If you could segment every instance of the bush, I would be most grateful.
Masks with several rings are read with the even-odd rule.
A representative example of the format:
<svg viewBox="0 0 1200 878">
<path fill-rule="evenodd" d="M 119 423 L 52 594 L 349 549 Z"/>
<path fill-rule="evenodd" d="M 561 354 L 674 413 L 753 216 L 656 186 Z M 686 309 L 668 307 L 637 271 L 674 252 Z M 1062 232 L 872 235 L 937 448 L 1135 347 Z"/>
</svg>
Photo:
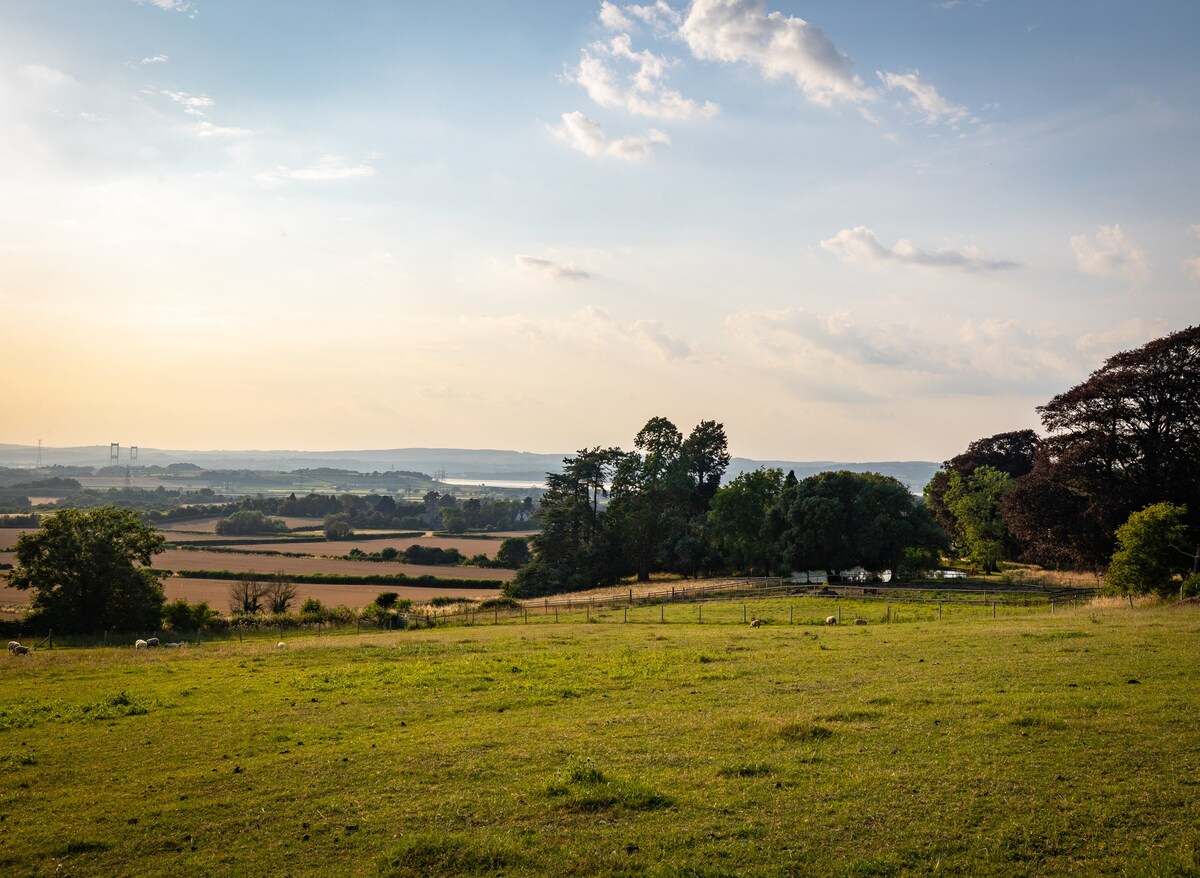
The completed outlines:
<svg viewBox="0 0 1200 878">
<path fill-rule="evenodd" d="M 191 605 L 186 599 L 182 598 L 164 605 L 163 622 L 166 627 L 176 631 L 194 631 L 204 629 L 211 629 L 220 618 L 218 614 L 204 601 Z"/>
<path fill-rule="evenodd" d="M 222 535 L 280 534 L 288 532 L 288 527 L 282 520 L 268 518 L 263 512 L 256 510 L 239 510 L 216 524 L 216 534 Z"/>
<path fill-rule="evenodd" d="M 496 610 L 500 609 L 513 610 L 519 610 L 522 606 L 519 601 L 512 597 L 508 596 L 499 596 L 501 597 L 492 598 L 481 601 L 477 608 L 481 610 Z"/>
<path fill-rule="evenodd" d="M 1181 597 L 1184 599 L 1195 597 L 1200 595 L 1200 573 L 1195 573 L 1185 578 L 1181 584 Z"/>
</svg>

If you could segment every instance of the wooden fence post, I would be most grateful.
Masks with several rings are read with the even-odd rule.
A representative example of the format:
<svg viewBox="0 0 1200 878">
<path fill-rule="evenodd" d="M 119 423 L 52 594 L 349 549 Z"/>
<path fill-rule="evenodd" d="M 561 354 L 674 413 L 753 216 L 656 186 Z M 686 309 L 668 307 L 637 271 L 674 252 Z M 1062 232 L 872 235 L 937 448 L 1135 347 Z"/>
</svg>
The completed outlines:
<svg viewBox="0 0 1200 878">
<path fill-rule="evenodd" d="M 789 605 L 789 625 L 794 624 L 794 605 Z"/>
</svg>

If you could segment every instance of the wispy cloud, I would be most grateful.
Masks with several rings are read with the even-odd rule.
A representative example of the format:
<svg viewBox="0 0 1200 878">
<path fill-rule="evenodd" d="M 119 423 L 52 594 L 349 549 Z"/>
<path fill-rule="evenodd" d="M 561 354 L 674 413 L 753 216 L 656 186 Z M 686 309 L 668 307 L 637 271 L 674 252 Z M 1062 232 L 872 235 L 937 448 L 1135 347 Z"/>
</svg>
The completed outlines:
<svg viewBox="0 0 1200 878">
<path fill-rule="evenodd" d="M 1079 271 L 1099 277 L 1118 278 L 1137 284 L 1147 281 L 1152 273 L 1152 265 L 1145 252 L 1133 244 L 1118 225 L 1101 226 L 1094 243 L 1085 235 L 1073 236 L 1070 241 Z"/>
<path fill-rule="evenodd" d="M 325 155 L 309 166 L 298 168 L 283 166 L 256 175 L 255 179 L 267 186 L 278 186 L 293 182 L 317 183 L 350 181 L 363 179 L 375 176 L 377 169 L 365 163 L 351 164 L 340 156 Z"/>
<path fill-rule="evenodd" d="M 172 11 L 194 15 L 195 11 L 191 4 L 182 0 L 132 0 L 139 5 L 150 5 L 165 11 Z"/>
<path fill-rule="evenodd" d="M 56 89 L 76 84 L 76 80 L 68 74 L 55 68 L 39 63 L 20 65 L 16 71 L 18 79 L 26 86 L 38 89 Z"/>
<path fill-rule="evenodd" d="M 687 360 L 694 354 L 694 346 L 656 320 L 638 320 L 629 331 L 635 339 L 656 352 L 665 360 Z"/>
<path fill-rule="evenodd" d="M 909 240 L 900 239 L 892 249 L 884 246 L 872 230 L 863 226 L 840 230 L 834 237 L 820 242 L 821 247 L 847 262 L 869 265 L 877 268 L 892 264 L 931 269 L 944 269 L 978 273 L 1007 270 L 1018 267 L 1016 262 L 987 258 L 975 248 L 924 250 Z"/>
<path fill-rule="evenodd" d="M 756 67 L 768 78 L 789 77 L 811 102 L 824 106 L 840 103 L 858 104 L 874 100 L 878 93 L 866 86 L 854 70 L 853 62 L 819 28 L 802 19 L 777 12 L 768 13 L 766 0 L 694 0 L 680 29 L 680 35 L 698 59 L 733 63 L 740 62 Z"/>
<path fill-rule="evenodd" d="M 605 107 L 620 107 L 634 114 L 656 118 L 685 119 L 713 116 L 719 112 L 719 106 L 709 100 L 703 103 L 684 97 L 677 91 L 667 87 L 664 81 L 668 70 L 676 61 L 648 50 L 634 51 L 629 34 L 619 34 L 607 42 L 597 42 L 584 49 L 578 66 L 566 74 L 568 79 L 582 86 L 596 103 Z"/>
<path fill-rule="evenodd" d="M 527 255 L 516 255 L 515 260 L 519 268 L 527 271 L 540 274 L 552 280 L 562 280 L 575 281 L 587 279 L 591 276 L 589 272 L 570 263 L 562 264 L 541 258 Z"/>
<path fill-rule="evenodd" d="M 196 116 L 204 116 L 207 110 L 214 106 L 214 102 L 212 98 L 206 95 L 193 95 L 182 91 L 159 90 L 158 93 L 163 95 L 182 107 L 186 114 Z"/>
<path fill-rule="evenodd" d="M 562 113 L 562 124 L 551 129 L 557 138 L 567 143 L 573 148 L 593 158 L 610 157 L 628 161 L 638 161 L 650 157 L 657 147 L 669 145 L 670 139 L 664 132 L 652 128 L 644 135 L 629 136 L 613 140 L 608 139 L 600 125 L 580 112 Z"/>
<path fill-rule="evenodd" d="M 138 63 L 139 66 L 145 66 L 167 62 L 169 60 L 169 56 L 165 54 L 155 54 L 157 55 L 142 58 Z"/>
<path fill-rule="evenodd" d="M 876 71 L 888 91 L 901 91 L 907 93 L 910 105 L 924 116 L 926 122 L 930 124 L 940 123 L 955 124 L 967 118 L 969 114 L 966 108 L 952 104 L 941 95 L 935 86 L 921 79 L 918 71 L 904 74 Z"/>
<path fill-rule="evenodd" d="M 252 130 L 243 128 L 223 126 L 217 126 L 207 120 L 201 120 L 197 125 L 197 132 L 200 137 L 209 138 L 235 138 L 249 136 L 255 134 Z"/>
</svg>

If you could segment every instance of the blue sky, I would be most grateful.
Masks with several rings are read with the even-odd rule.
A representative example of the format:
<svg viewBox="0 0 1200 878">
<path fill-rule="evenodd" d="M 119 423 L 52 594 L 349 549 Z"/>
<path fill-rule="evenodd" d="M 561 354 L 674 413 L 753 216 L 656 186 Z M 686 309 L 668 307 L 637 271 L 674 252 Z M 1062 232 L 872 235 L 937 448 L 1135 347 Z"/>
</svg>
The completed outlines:
<svg viewBox="0 0 1200 878">
<path fill-rule="evenodd" d="M 5 442 L 243 448 L 495 447 L 564 452 L 596 444 L 626 444 L 649 417 L 664 414 L 685 429 L 705 417 L 724 422 L 736 455 L 800 459 L 945 459 L 979 436 L 1036 425 L 1035 406 L 1081 380 L 1107 356 L 1195 322 L 1200 310 L 1199 3 L 1178 2 L 755 2 L 219 2 L 215 0 L 8 0 L 0 9 L 0 287 L 10 366 L 0 376 Z"/>
</svg>

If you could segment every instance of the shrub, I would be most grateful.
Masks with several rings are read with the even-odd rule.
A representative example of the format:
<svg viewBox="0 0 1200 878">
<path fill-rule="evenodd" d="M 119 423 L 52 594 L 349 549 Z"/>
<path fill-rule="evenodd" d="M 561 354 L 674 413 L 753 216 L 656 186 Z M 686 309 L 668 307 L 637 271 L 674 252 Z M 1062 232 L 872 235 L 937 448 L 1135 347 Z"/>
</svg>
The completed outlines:
<svg viewBox="0 0 1200 878">
<path fill-rule="evenodd" d="M 519 610 L 522 606 L 519 601 L 512 597 L 506 596 L 500 596 L 481 601 L 478 607 L 481 610 L 496 610 L 500 609 L 513 610 Z"/>
<path fill-rule="evenodd" d="M 1186 577 L 1181 584 L 1181 597 L 1185 599 L 1200 595 L 1200 572 Z"/>
</svg>

